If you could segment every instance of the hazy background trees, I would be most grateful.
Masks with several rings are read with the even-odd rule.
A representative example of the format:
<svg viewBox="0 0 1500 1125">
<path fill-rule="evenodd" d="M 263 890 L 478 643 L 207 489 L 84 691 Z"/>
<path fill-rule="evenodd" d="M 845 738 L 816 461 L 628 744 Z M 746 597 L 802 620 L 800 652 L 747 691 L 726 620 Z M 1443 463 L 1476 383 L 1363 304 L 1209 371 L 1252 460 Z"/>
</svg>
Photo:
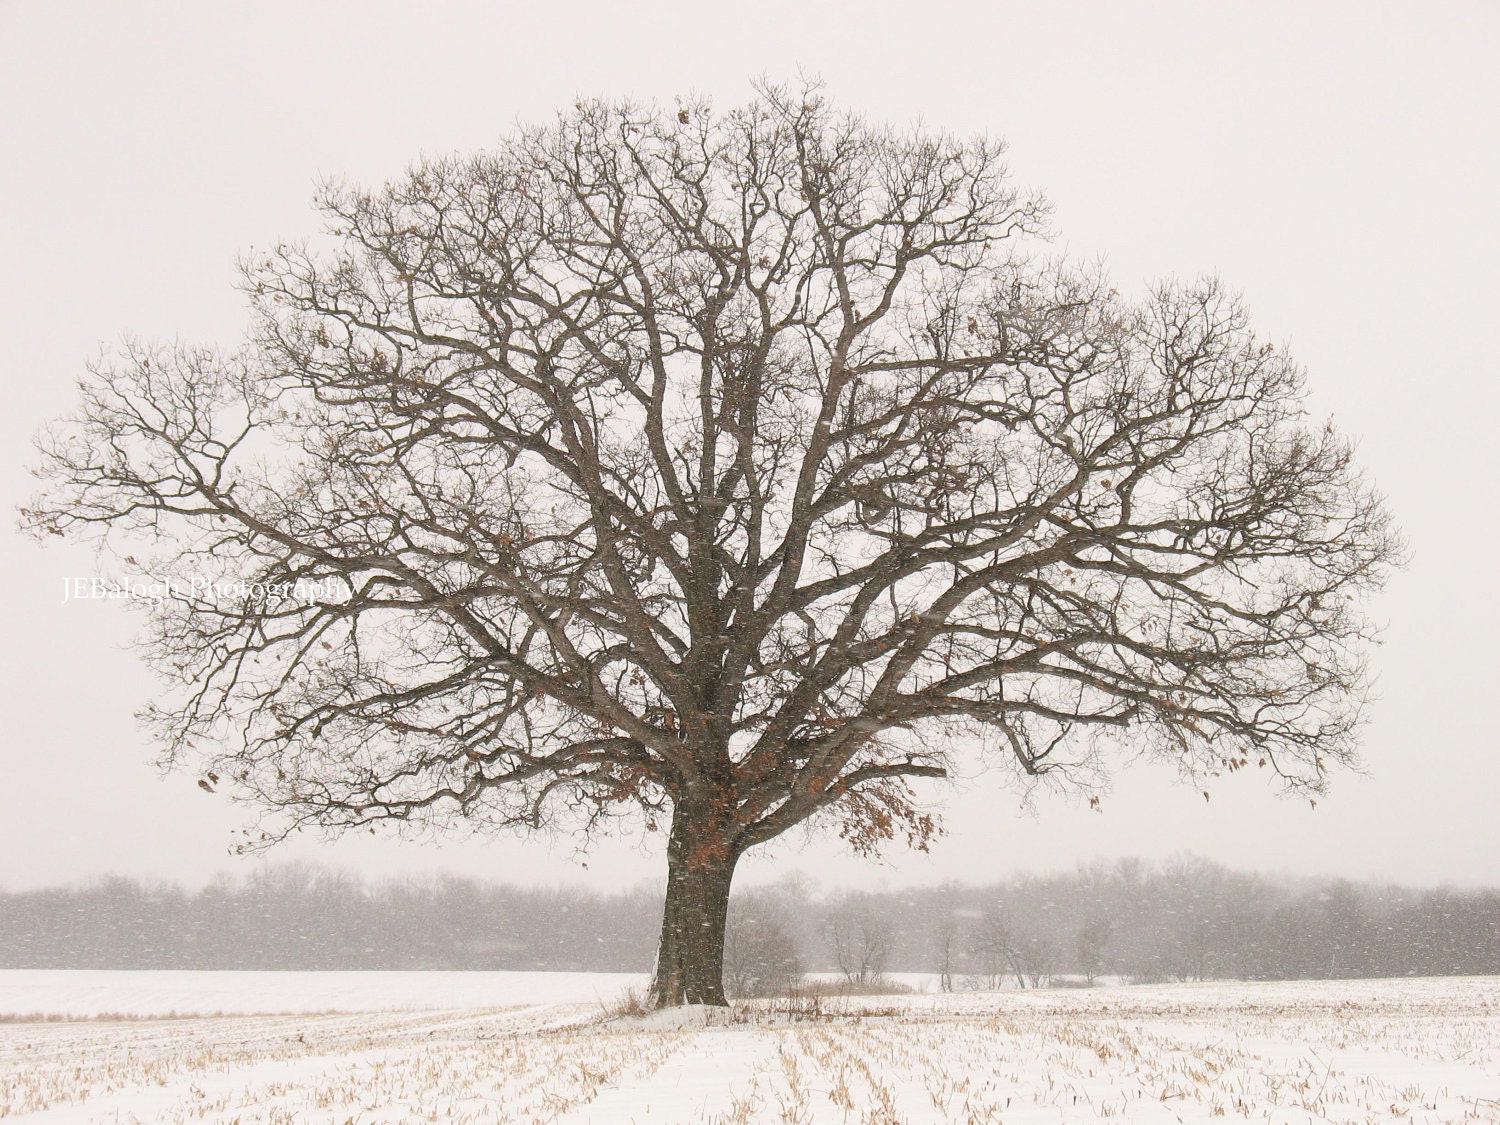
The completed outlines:
<svg viewBox="0 0 1500 1125">
<path fill-rule="evenodd" d="M 1500 889 L 1416 889 L 1342 881 L 1292 880 L 1235 872 L 1201 860 L 1186 858 L 1156 864 L 1127 860 L 978 886 L 954 884 L 904 891 L 823 894 L 795 880 L 745 888 L 732 902 L 726 947 L 726 987 L 739 997 L 781 993 L 808 971 L 868 987 L 888 973 L 928 972 L 951 988 L 1033 987 L 1120 978 L 1132 982 L 1215 979 L 1279 979 L 1500 973 Z M 645 884 L 611 895 L 570 888 L 519 887 L 455 879 L 390 881 L 368 884 L 332 871 L 292 866 L 240 881 L 220 880 L 198 890 L 114 878 L 82 887 L 0 893 L 0 968 L 424 969 L 650 971 L 661 915 L 660 887 Z"/>
<path fill-rule="evenodd" d="M 660 912 L 656 891 L 643 885 L 618 895 L 605 896 L 564 888 L 522 888 L 451 878 L 435 880 L 404 879 L 367 884 L 317 868 L 288 867 L 237 882 L 223 880 L 191 893 L 172 887 L 115 879 L 84 887 L 0 895 L 0 964 L 10 968 L 385 969 L 637 970 L 648 964 Z"/>
<path fill-rule="evenodd" d="M 845 981 L 854 985 L 870 985 L 880 980 L 887 971 L 895 938 L 896 922 L 886 910 L 885 896 L 860 893 L 844 895 L 825 905 L 827 947 L 839 972 Z"/>
<path fill-rule="evenodd" d="M 726 991 L 733 997 L 773 996 L 786 993 L 803 975 L 803 962 L 800 944 L 796 936 L 795 914 L 800 896 L 794 884 L 781 884 L 773 887 L 751 887 L 738 895 L 731 901 L 726 932 L 724 973 Z"/>
</svg>

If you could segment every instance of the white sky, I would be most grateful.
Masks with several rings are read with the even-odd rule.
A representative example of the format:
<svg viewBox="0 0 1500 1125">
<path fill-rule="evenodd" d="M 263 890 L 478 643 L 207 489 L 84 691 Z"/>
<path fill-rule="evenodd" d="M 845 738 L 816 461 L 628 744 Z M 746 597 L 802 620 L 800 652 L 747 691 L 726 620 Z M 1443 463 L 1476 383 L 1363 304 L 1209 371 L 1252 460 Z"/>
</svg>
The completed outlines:
<svg viewBox="0 0 1500 1125">
<path fill-rule="evenodd" d="M 1120 776 L 1103 815 L 1054 799 L 1027 816 L 996 776 L 978 776 L 945 800 L 948 834 L 928 857 L 893 850 L 885 866 L 850 859 L 830 844 L 789 845 L 741 870 L 757 880 L 797 867 L 823 882 L 900 883 L 1050 869 L 1097 857 L 1195 852 L 1237 867 L 1425 883 L 1500 884 L 1500 745 L 1487 712 L 1500 684 L 1496 443 L 1500 147 L 1500 6 L 1493 3 L 1008 3 L 553 3 L 0 3 L 0 442 L 0 499 L 11 512 L 32 493 L 30 436 L 67 408 L 84 361 L 125 334 L 234 343 L 246 322 L 231 269 L 237 251 L 314 231 L 310 189 L 321 174 L 376 184 L 421 154 L 484 147 L 517 121 L 542 119 L 580 93 L 658 98 L 703 91 L 725 106 L 746 98 L 750 75 L 821 74 L 833 99 L 876 118 L 1007 137 L 1016 178 L 1050 193 L 1063 248 L 1106 261 L 1123 290 L 1161 276 L 1215 272 L 1245 293 L 1260 331 L 1288 343 L 1311 371 L 1316 406 L 1361 440 L 1361 455 L 1411 541 L 1412 563 L 1374 609 L 1390 626 L 1378 657 L 1381 699 L 1365 738 L 1366 776 L 1344 776 L 1320 807 L 1275 799 L 1255 775 L 1220 781 L 1210 801 L 1154 769 Z M 60 604 L 63 577 L 97 572 L 90 554 L 74 546 L 39 548 L 0 522 L 3 813 L 0 817 L 0 886 L 14 889 L 121 873 L 196 882 L 250 865 L 225 853 L 241 812 L 198 790 L 191 775 L 158 778 L 132 714 L 153 687 L 126 647 L 136 623 L 111 603 Z M 440 869 L 513 880 L 579 879 L 600 887 L 660 875 L 660 853 L 633 840 L 602 841 L 578 868 L 570 841 L 508 840 L 419 846 L 363 840 L 325 846 L 309 841 L 283 851 L 372 875 Z"/>
</svg>

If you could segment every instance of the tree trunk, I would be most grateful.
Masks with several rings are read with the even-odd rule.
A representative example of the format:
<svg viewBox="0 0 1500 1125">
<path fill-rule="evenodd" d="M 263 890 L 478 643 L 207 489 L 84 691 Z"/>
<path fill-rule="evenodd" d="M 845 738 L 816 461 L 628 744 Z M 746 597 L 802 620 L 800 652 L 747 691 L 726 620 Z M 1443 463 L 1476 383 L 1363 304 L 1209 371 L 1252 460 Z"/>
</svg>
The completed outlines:
<svg viewBox="0 0 1500 1125">
<path fill-rule="evenodd" d="M 730 887 L 737 856 L 727 842 L 727 834 L 713 814 L 681 803 L 674 810 L 668 849 L 668 880 L 656 968 L 651 991 L 651 1007 L 664 1008 L 688 1004 L 727 1005 L 723 985 L 724 944 Z"/>
</svg>

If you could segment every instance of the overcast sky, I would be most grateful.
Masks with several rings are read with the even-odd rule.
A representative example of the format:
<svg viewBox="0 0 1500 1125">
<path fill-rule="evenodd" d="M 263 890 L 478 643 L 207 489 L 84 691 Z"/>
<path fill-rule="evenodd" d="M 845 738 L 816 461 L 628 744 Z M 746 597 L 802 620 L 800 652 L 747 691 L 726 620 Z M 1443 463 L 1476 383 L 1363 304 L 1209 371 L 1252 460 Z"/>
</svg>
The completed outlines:
<svg viewBox="0 0 1500 1125">
<path fill-rule="evenodd" d="M 1161 277 L 1216 273 L 1245 294 L 1259 331 L 1287 343 L 1310 371 L 1315 406 L 1352 435 L 1410 542 L 1412 562 L 1373 609 L 1387 633 L 1377 657 L 1380 698 L 1364 740 L 1365 775 L 1343 775 L 1320 806 L 1277 799 L 1252 771 L 1218 783 L 1210 800 L 1153 768 L 1120 775 L 1100 814 L 1058 797 L 1026 814 L 998 776 L 975 775 L 941 798 L 948 831 L 929 857 L 895 851 L 879 866 L 797 839 L 741 869 L 758 880 L 795 867 L 827 883 L 893 884 L 1068 867 L 1083 859 L 1191 851 L 1239 868 L 1433 883 L 1500 884 L 1500 747 L 1491 710 L 1500 692 L 1497 487 L 1497 265 L 1500 261 L 1500 5 L 1339 3 L 702 3 L 53 3 L 0 0 L 0 442 L 0 498 L 11 512 L 32 493 L 30 439 L 45 420 L 68 410 L 84 362 L 125 335 L 235 343 L 246 323 L 232 268 L 237 252 L 315 230 L 310 191 L 325 174 L 376 184 L 424 154 L 483 148 L 518 121 L 541 120 L 582 93 L 660 99 L 701 91 L 725 107 L 748 97 L 750 76 L 821 75 L 831 97 L 874 118 L 1006 137 L 1015 178 L 1049 193 L 1062 249 L 1105 261 L 1123 291 Z M 0 533 L 3 574 L 0 886 L 15 889 L 119 873 L 194 882 L 251 865 L 225 853 L 242 811 L 198 790 L 191 775 L 158 776 L 134 713 L 154 687 L 128 649 L 138 623 L 112 602 L 60 604 L 63 578 L 99 571 L 88 551 L 21 539 L 9 517 Z M 579 866 L 571 839 L 402 844 L 365 839 L 328 845 L 306 840 L 282 851 L 373 875 L 441 869 L 519 881 L 574 879 L 602 886 L 661 875 L 660 851 L 629 838 L 598 843 Z"/>
</svg>

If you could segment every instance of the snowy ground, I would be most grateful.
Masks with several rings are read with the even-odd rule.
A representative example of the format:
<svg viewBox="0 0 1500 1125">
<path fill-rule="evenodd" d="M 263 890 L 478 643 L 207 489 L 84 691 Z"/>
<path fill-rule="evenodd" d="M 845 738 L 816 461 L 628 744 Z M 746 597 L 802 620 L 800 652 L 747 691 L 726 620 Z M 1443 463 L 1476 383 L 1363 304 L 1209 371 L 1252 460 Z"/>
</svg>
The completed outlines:
<svg viewBox="0 0 1500 1125">
<path fill-rule="evenodd" d="M 645 986 L 645 975 L 596 973 L 405 971 L 374 972 L 98 971 L 46 971 L 0 971 L 0 1021 L 36 1015 L 98 1018 L 107 1015 L 164 1017 L 499 1008 L 524 1004 L 594 1002 L 607 1006 L 629 989 Z"/>
<path fill-rule="evenodd" d="M 1500 1122 L 1500 978 L 1279 984 L 1214 984 L 878 997 L 823 1002 L 818 1013 L 741 1009 L 728 1027 L 683 1018 L 605 1019 L 603 998 L 637 979 L 584 974 L 334 973 L 11 973 L 0 973 L 0 1013 L 157 1013 L 151 1018 L 0 1022 L 0 1115 L 29 1121 L 345 1123 L 406 1122 L 816 1122 L 1193 1123 L 1219 1118 L 1268 1122 Z M 283 1012 L 161 1018 L 167 1012 Z"/>
</svg>

